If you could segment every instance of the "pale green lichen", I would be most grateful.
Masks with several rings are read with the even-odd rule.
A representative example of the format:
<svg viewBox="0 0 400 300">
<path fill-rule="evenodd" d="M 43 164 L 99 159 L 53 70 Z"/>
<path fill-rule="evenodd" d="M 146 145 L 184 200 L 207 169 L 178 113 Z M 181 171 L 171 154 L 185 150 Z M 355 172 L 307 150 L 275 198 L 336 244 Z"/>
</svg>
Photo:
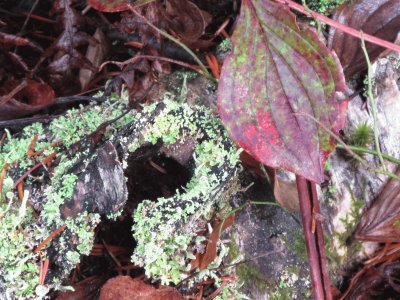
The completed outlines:
<svg viewBox="0 0 400 300">
<path fill-rule="evenodd" d="M 73 218 L 63 219 L 60 210 L 61 205 L 71 198 L 78 177 L 71 172 L 70 168 L 84 155 L 89 154 L 84 151 L 75 153 L 69 152 L 68 147 L 97 129 L 99 125 L 120 115 L 126 110 L 128 100 L 126 96 L 124 99 L 110 99 L 100 104 L 91 104 L 85 107 L 69 110 L 66 115 L 52 121 L 46 129 L 42 124 L 36 123 L 26 127 L 19 135 L 13 136 L 7 131 L 6 143 L 0 147 L 0 170 L 4 169 L 5 163 L 9 165 L 0 198 L 0 280 L 6 289 L 7 296 L 12 299 L 35 299 L 35 289 L 38 284 L 39 268 L 39 254 L 33 254 L 33 250 L 55 230 L 63 224 L 67 225 L 65 231 L 55 238 L 56 242 L 54 246 L 59 254 L 59 262 L 63 259 L 64 271 L 64 277 L 79 262 L 80 256 L 89 254 L 93 243 L 94 229 L 100 221 L 100 215 L 91 213 L 83 212 Z M 59 151 L 57 164 L 51 168 L 50 177 L 50 184 L 42 190 L 44 197 L 39 205 L 42 209 L 39 220 L 34 218 L 30 207 L 19 204 L 17 193 L 12 187 L 15 180 L 29 168 L 38 163 L 55 150 Z M 109 137 L 122 127 L 135 119 L 134 114 L 128 114 L 107 128 L 106 137 Z M 38 136 L 34 151 L 47 150 L 33 158 L 28 158 L 27 153 L 34 136 Z M 25 184 L 35 183 L 36 180 L 41 181 L 42 177 L 34 177 L 25 179 Z M 58 278 L 54 277 L 49 284 L 54 287 Z M 76 249 L 71 250 L 71 239 L 75 242 Z M 60 142 L 55 148 L 48 147 L 55 142 Z M 54 243 L 50 242 L 41 252 L 44 254 L 46 248 Z M 24 195 L 28 195 L 27 189 Z"/>
<path fill-rule="evenodd" d="M 47 202 L 44 204 L 42 213 L 41 214 L 45 220 L 47 224 L 54 224 L 58 226 L 62 225 L 63 221 L 60 218 L 60 207 L 64 202 L 64 201 L 72 196 L 75 184 L 78 178 L 75 174 L 62 174 L 59 180 L 52 180 L 52 183 L 47 192 L 48 196 Z"/>
<path fill-rule="evenodd" d="M 135 150 L 147 143 L 155 144 L 161 141 L 164 145 L 173 144 L 191 135 L 198 141 L 193 155 L 195 165 L 192 178 L 184 188 L 184 194 L 177 191 L 175 196 L 170 198 L 159 198 L 156 203 L 148 200 L 142 202 L 134 213 L 133 235 L 138 244 L 132 257 L 133 262 L 145 267 L 146 275 L 155 279 L 159 279 L 163 284 L 176 283 L 183 279 L 186 275 L 190 260 L 194 256 L 190 245 L 198 236 L 197 220 L 210 218 L 216 204 L 221 197 L 221 188 L 230 176 L 234 176 L 236 166 L 238 161 L 239 153 L 230 141 L 218 120 L 212 116 L 211 112 L 201 107 L 192 107 L 167 100 L 163 102 L 164 108 L 155 117 L 152 123 L 141 128 L 141 139 L 135 139 L 133 144 L 128 145 L 128 149 Z M 150 113 L 158 108 L 158 104 L 146 108 L 146 113 Z M 203 271 L 203 275 L 211 276 L 210 271 L 207 275 Z"/>
<path fill-rule="evenodd" d="M 7 209 L 5 203 L 0 206 L 0 215 L 3 215 L 0 219 L 0 276 L 7 284 L 7 291 L 9 295 L 13 295 L 13 299 L 26 299 L 26 297 L 34 293 L 34 287 L 37 285 L 39 276 L 38 259 L 35 259 L 32 253 L 33 247 L 37 242 L 36 238 L 42 236 L 42 232 L 37 227 L 31 224 L 35 221 L 30 207 L 26 209 L 24 217 L 22 219 L 18 205 L 13 204 Z"/>
</svg>

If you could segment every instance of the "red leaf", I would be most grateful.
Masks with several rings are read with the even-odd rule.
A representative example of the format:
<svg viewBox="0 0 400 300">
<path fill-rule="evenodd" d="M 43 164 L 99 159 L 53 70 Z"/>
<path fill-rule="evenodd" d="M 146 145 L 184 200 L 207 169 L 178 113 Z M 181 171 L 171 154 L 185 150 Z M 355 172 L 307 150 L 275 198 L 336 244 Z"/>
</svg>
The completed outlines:
<svg viewBox="0 0 400 300">
<path fill-rule="evenodd" d="M 127 7 L 128 1 L 129 0 L 88 0 L 89 5 L 90 5 L 95 9 L 99 11 L 108 12 L 115 12 L 124 11 L 128 9 Z"/>
<path fill-rule="evenodd" d="M 398 0 L 356 0 L 358 1 L 347 2 L 339 7 L 333 17 L 333 19 L 353 28 L 383 39 L 390 41 L 395 41 L 400 27 L 400 6 Z M 361 43 L 359 39 L 344 33 L 341 31 L 331 27 L 329 35 L 329 45 L 337 54 L 343 66 L 346 76 L 351 76 L 358 72 L 366 70 L 367 66 L 364 54 L 361 48 Z M 366 43 L 366 47 L 371 61 L 375 60 L 385 49 L 374 44 Z"/>
<path fill-rule="evenodd" d="M 282 167 L 303 176 L 308 179 L 317 182 L 323 182 L 323 166 L 327 156 L 333 149 L 333 142 L 329 134 L 318 125 L 310 116 L 314 118 L 334 132 L 338 132 L 344 125 L 347 101 L 339 103 L 335 99 L 335 92 L 345 90 L 344 77 L 336 56 L 319 40 L 315 32 L 308 29 L 300 30 L 296 23 L 295 16 L 285 7 L 267 0 L 243 0 L 241 11 L 232 40 L 234 47 L 233 53 L 224 61 L 218 93 L 219 111 L 224 124 L 235 141 L 259 161 L 271 167 Z"/>
</svg>

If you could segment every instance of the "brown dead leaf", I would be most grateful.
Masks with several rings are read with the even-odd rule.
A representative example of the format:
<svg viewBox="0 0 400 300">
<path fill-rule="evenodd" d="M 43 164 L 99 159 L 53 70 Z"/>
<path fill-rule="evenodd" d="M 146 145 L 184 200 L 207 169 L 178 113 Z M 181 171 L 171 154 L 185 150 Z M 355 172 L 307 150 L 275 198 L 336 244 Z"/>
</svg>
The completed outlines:
<svg viewBox="0 0 400 300">
<path fill-rule="evenodd" d="M 73 285 L 74 291 L 65 292 L 58 295 L 56 300 L 80 300 L 93 299 L 95 296 L 98 290 L 101 286 L 105 280 L 101 276 L 95 275 L 87 278 Z"/>
<path fill-rule="evenodd" d="M 297 188 L 296 180 L 291 180 L 291 179 L 280 174 L 275 173 L 274 180 L 274 195 L 277 202 L 279 202 L 281 206 L 290 211 L 300 211 L 298 191 Z"/>
<path fill-rule="evenodd" d="M 209 235 L 205 252 L 201 254 L 199 253 L 196 254 L 196 258 L 191 263 L 192 269 L 198 268 L 202 270 L 206 269 L 208 265 L 214 261 L 217 256 L 217 244 L 219 240 L 219 234 L 232 225 L 234 221 L 234 214 L 229 215 L 224 221 L 220 221 L 214 226 L 211 234 Z"/>
<path fill-rule="evenodd" d="M 333 17 L 333 19 L 338 21 L 357 30 L 361 30 L 366 33 L 389 41 L 394 42 L 399 32 L 400 24 L 400 6 L 398 0 L 357 0 L 355 1 L 347 1 L 339 7 Z M 337 54 L 341 62 L 346 76 L 351 76 L 356 73 L 367 69 L 367 66 L 363 51 L 360 46 L 360 40 L 337 29 L 331 26 L 329 34 L 329 47 L 333 49 Z M 367 42 L 366 47 L 371 61 L 375 60 L 385 49 L 376 45 Z"/>
<path fill-rule="evenodd" d="M 158 289 L 156 289 L 152 286 L 145 283 L 140 279 L 134 279 L 129 276 L 117 276 L 107 281 L 102 288 L 100 295 L 99 300 L 116 300 L 114 299 L 123 300 L 184 300 L 183 296 L 174 288 L 166 286 L 162 286 Z"/>
<path fill-rule="evenodd" d="M 48 85 L 44 83 L 40 83 L 33 80 L 27 80 L 10 80 L 6 81 L 0 91 L 3 96 L 0 96 L 0 120 L 7 120 L 19 118 L 36 112 L 52 104 L 54 100 L 55 96 L 54 90 Z"/>
<path fill-rule="evenodd" d="M 98 43 L 91 45 L 90 43 L 86 51 L 86 59 L 91 62 L 91 63 L 94 68 L 98 68 L 104 61 L 107 51 L 107 44 L 105 36 L 101 29 L 97 28 L 97 29 L 93 36 L 98 42 Z M 80 71 L 79 78 L 81 85 L 82 90 L 85 90 L 90 81 L 91 81 L 96 73 L 92 69 L 82 68 Z"/>
<path fill-rule="evenodd" d="M 355 237 L 356 239 L 380 242 L 400 242 L 400 181 L 394 179 L 390 179 L 371 206 L 363 215 L 356 230 Z M 400 168 L 397 169 L 396 175 L 400 176 Z"/>
<path fill-rule="evenodd" d="M 212 19 L 211 15 L 206 12 L 201 10 L 192 2 L 188 0 L 168 0 L 166 3 L 166 8 L 163 14 L 164 18 L 168 25 L 170 30 L 177 34 L 182 41 L 182 42 L 191 47 L 196 48 L 206 48 L 214 44 L 210 41 L 202 40 L 200 38 L 204 33 L 205 29 L 211 21 Z"/>
</svg>

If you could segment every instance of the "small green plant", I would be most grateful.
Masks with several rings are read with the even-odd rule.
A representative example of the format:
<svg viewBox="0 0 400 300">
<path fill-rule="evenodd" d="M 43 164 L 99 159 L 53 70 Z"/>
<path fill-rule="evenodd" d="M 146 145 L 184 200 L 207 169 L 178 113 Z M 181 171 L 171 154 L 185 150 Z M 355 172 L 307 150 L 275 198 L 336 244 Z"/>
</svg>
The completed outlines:
<svg viewBox="0 0 400 300">
<path fill-rule="evenodd" d="M 341 4 L 345 2 L 345 0 L 309 0 L 305 2 L 307 3 L 307 5 L 310 9 L 325 15 L 328 15 Z"/>
<path fill-rule="evenodd" d="M 355 129 L 351 132 L 350 136 L 350 140 L 349 144 L 360 147 L 365 147 L 369 146 L 372 142 L 373 136 L 373 130 L 369 124 L 367 123 L 369 122 L 365 122 L 357 125 Z"/>
<path fill-rule="evenodd" d="M 217 47 L 217 51 L 221 53 L 226 53 L 230 51 L 232 47 L 232 44 L 230 39 L 229 38 L 225 38 Z"/>
</svg>

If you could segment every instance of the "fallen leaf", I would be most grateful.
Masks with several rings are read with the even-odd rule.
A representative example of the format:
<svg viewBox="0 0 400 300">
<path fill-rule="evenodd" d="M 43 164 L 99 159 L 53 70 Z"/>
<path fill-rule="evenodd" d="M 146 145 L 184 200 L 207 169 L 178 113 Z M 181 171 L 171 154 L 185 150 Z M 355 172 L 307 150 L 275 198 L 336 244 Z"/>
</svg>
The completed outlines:
<svg viewBox="0 0 400 300">
<path fill-rule="evenodd" d="M 7 120 L 19 118 L 28 115 L 32 114 L 52 104 L 54 100 L 55 96 L 54 90 L 48 85 L 44 83 L 40 83 L 33 80 L 27 80 L 10 80 L 5 82 L 0 92 L 4 96 L 0 96 L 0 120 Z M 11 97 L 10 93 L 19 86 L 23 86 L 24 87 Z"/>
<path fill-rule="evenodd" d="M 202 40 L 200 38 L 204 33 L 205 29 L 212 20 L 212 16 L 206 12 L 201 10 L 192 2 L 188 0 L 168 0 L 166 3 L 166 8 L 163 13 L 164 18 L 171 30 L 177 34 L 184 44 L 194 48 L 206 48 L 214 44 L 210 41 Z"/>
<path fill-rule="evenodd" d="M 97 293 L 99 289 L 104 282 L 104 280 L 101 276 L 93 275 L 73 285 L 74 291 L 70 291 L 62 293 L 57 296 L 56 300 L 80 300 L 93 299 Z"/>
<path fill-rule="evenodd" d="M 128 9 L 127 4 L 130 2 L 127 0 L 88 0 L 89 5 L 93 7 L 95 9 L 99 11 L 108 12 L 115 12 L 124 11 Z"/>
<path fill-rule="evenodd" d="M 399 32 L 400 24 L 400 6 L 398 0 L 358 0 L 356 1 L 348 1 L 344 3 L 338 8 L 333 16 L 334 20 L 353 28 L 388 41 L 394 42 Z M 329 34 L 329 47 L 336 52 L 342 64 L 346 76 L 351 76 L 367 69 L 367 65 L 364 54 L 361 48 L 361 43 L 360 39 L 349 35 L 331 26 Z M 373 61 L 385 50 L 385 48 L 366 42 L 366 48 L 368 52 L 370 60 Z"/>
<path fill-rule="evenodd" d="M 234 220 L 234 214 L 230 214 L 224 221 L 220 221 L 214 226 L 212 231 L 207 240 L 207 244 L 206 249 L 204 253 L 197 253 L 195 259 L 191 263 L 192 270 L 198 268 L 201 270 L 205 270 L 208 266 L 210 264 L 216 259 L 217 255 L 217 245 L 220 236 L 220 232 L 222 232 L 233 224 Z"/>
<path fill-rule="evenodd" d="M 300 211 L 299 199 L 296 181 L 294 175 L 292 179 L 287 174 L 288 172 L 277 170 L 274 179 L 274 194 L 276 201 L 280 203 L 281 206 L 290 211 Z"/>
<path fill-rule="evenodd" d="M 347 101 L 337 102 L 334 94 L 345 89 L 344 77 L 337 58 L 318 38 L 317 34 L 310 29 L 300 30 L 296 23 L 295 17 L 287 7 L 265 0 L 243 0 L 241 11 L 232 40 L 234 47 L 233 52 L 225 60 L 218 89 L 218 103 L 220 116 L 225 126 L 232 137 L 241 147 L 265 165 L 276 168 L 281 167 L 303 176 L 307 179 L 319 183 L 324 180 L 323 167 L 327 156 L 334 148 L 334 143 L 329 134 L 316 123 L 312 118 L 316 119 L 321 124 L 336 133 L 344 126 L 347 105 Z"/>
<path fill-rule="evenodd" d="M 379 194 L 371 207 L 363 214 L 356 230 L 355 239 L 389 243 L 392 242 L 400 242 L 400 181 L 391 178 Z M 400 167 L 395 174 L 400 177 Z"/>
<path fill-rule="evenodd" d="M 89 45 L 86 51 L 86 59 L 91 63 L 94 68 L 98 68 L 104 61 L 107 51 L 107 44 L 105 36 L 101 29 L 97 28 L 93 36 L 93 37 L 99 42 L 93 45 Z M 87 86 L 93 78 L 96 73 L 92 69 L 80 68 L 79 78 L 81 85 L 82 90 L 85 90 Z"/>
<path fill-rule="evenodd" d="M 99 300 L 116 300 L 114 299 L 123 300 L 184 300 L 183 296 L 174 288 L 166 286 L 162 286 L 158 289 L 156 289 L 152 286 L 147 284 L 140 279 L 136 278 L 137 279 L 132 278 L 129 276 L 117 276 L 107 281 L 102 288 L 100 295 Z"/>
</svg>

